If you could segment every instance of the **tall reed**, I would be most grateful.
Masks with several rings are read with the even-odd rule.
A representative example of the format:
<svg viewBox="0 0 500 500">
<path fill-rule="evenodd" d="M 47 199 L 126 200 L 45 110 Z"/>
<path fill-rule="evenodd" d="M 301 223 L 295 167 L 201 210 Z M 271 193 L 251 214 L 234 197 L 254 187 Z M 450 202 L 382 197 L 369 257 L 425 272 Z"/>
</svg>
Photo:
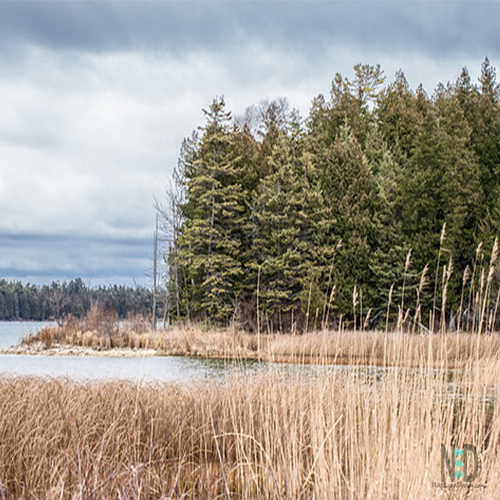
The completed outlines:
<svg viewBox="0 0 500 500">
<path fill-rule="evenodd" d="M 209 383 L 173 384 L 136 384 L 128 382 L 78 383 L 67 380 L 51 380 L 0 377 L 0 486 L 4 497 L 34 499 L 115 499 L 184 498 L 301 499 L 468 498 L 494 498 L 500 487 L 499 475 L 500 413 L 492 398 L 500 383 L 500 358 L 487 350 L 478 365 L 473 346 L 447 345 L 459 350 L 464 363 L 462 369 L 448 372 L 438 349 L 404 342 L 390 348 L 407 369 L 333 369 L 309 372 L 266 368 L 252 375 L 240 374 Z M 441 446 L 453 444 L 475 444 L 480 455 L 476 487 L 441 491 L 434 483 L 441 482 Z M 361 350 L 370 351 L 374 345 L 353 346 L 352 358 Z M 442 344 L 442 336 L 425 336 Z M 359 336 L 358 342 L 364 343 L 366 336 Z"/>
</svg>

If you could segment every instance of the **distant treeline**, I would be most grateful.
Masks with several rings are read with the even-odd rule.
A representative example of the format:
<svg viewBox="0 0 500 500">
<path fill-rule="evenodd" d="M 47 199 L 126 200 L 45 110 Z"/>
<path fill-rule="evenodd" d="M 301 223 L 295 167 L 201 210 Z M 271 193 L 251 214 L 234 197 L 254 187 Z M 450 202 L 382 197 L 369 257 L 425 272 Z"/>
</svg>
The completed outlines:
<svg viewBox="0 0 500 500">
<path fill-rule="evenodd" d="M 14 281 L 0 280 L 0 320 L 40 320 L 59 319 L 70 315 L 81 317 L 87 313 L 92 305 L 96 304 L 105 310 L 112 311 L 120 318 L 124 318 L 130 315 L 151 315 L 153 296 L 151 290 L 138 286 L 134 288 L 122 285 L 101 286 L 93 288 L 87 287 L 82 279 L 78 278 L 67 282 L 53 282 L 49 285 L 38 286 Z"/>
<path fill-rule="evenodd" d="M 198 318 L 225 323 L 235 318 L 246 326 L 279 329 L 341 319 L 352 321 L 361 311 L 372 323 L 384 322 L 390 294 L 394 315 L 417 311 L 425 322 L 431 308 L 440 311 L 441 298 L 446 298 L 446 312 L 450 316 L 460 308 L 464 311 L 484 289 L 493 242 L 500 231 L 500 94 L 494 69 L 486 58 L 477 84 L 464 68 L 455 83 L 440 84 L 430 97 L 421 86 L 412 91 L 402 71 L 387 85 L 380 66 L 356 65 L 352 81 L 337 73 L 328 96 L 316 96 L 305 120 L 288 107 L 285 98 L 251 107 L 242 117 L 233 118 L 226 109 L 224 99 L 218 97 L 206 111 L 206 124 L 184 142 L 169 197 L 162 210 L 172 244 L 169 256 L 169 313 L 171 318 Z M 489 289 L 494 303 L 496 287 Z"/>
</svg>

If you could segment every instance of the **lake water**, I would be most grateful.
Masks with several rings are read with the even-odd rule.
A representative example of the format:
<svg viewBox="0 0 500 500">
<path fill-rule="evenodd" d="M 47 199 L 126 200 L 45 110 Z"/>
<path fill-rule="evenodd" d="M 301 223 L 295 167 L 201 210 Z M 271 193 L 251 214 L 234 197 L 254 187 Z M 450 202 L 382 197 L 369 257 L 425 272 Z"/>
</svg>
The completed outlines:
<svg viewBox="0 0 500 500">
<path fill-rule="evenodd" d="M 235 373 L 243 373 L 250 376 L 255 373 L 269 370 L 282 373 L 286 376 L 296 373 L 312 375 L 333 371 L 339 372 L 357 370 L 357 367 L 334 366 L 271 364 L 252 361 L 238 361 L 168 356 L 148 356 L 126 357 L 98 356 L 17 355 L 0 355 L 0 374 L 51 377 L 69 377 L 73 379 L 87 380 L 126 379 L 137 381 L 170 381 L 181 382 L 206 379 L 217 380 Z M 0 348 L 5 348 L 19 343 L 23 337 L 29 333 L 34 333 L 47 324 L 42 322 L 0 322 Z M 365 375 L 369 376 L 375 368 L 364 367 Z"/>
<path fill-rule="evenodd" d="M 8 355 L 0 355 L 0 374 L 40 376 L 53 377 L 67 377 L 84 380 L 127 379 L 151 381 L 155 380 L 170 381 L 183 381 L 212 378 L 241 371 L 250 372 L 258 370 L 259 366 L 258 362 L 238 362 L 170 356 L 164 357 L 139 356 L 135 357 L 82 356 Z M 23 337 L 30 333 L 34 333 L 47 324 L 46 322 L 0 322 L 0 348 L 6 348 L 19 343 Z"/>
<path fill-rule="evenodd" d="M 233 361 L 173 356 L 145 356 L 129 357 L 93 356 L 22 355 L 0 355 L 0 375 L 14 375 L 52 377 L 67 377 L 78 380 L 95 380 L 126 379 L 136 381 L 163 381 L 182 382 L 204 380 L 223 380 L 226 376 L 237 373 L 243 373 L 247 376 L 267 370 L 287 376 L 298 374 L 308 376 L 323 375 L 327 373 L 356 373 L 369 379 L 378 378 L 385 372 L 394 370 L 398 368 L 363 367 L 331 365 L 300 365 L 259 363 L 255 361 Z M 35 332 L 48 324 L 40 322 L 0 322 L 0 347 L 5 348 L 19 343 L 24 335 Z"/>
<path fill-rule="evenodd" d="M 29 321 L 23 322 L 0 322 L 0 348 L 6 348 L 18 344 L 22 338 L 30 333 L 35 333 L 44 326 L 50 325 L 50 322 L 33 322 Z"/>
<path fill-rule="evenodd" d="M 170 381 L 181 382 L 219 377 L 241 371 L 255 371 L 259 368 L 257 363 L 239 363 L 171 356 L 165 357 L 112 357 L 66 356 L 21 355 L 0 355 L 0 374 L 41 376 L 46 377 L 66 377 L 82 380 L 128 379 L 138 381 Z"/>
</svg>

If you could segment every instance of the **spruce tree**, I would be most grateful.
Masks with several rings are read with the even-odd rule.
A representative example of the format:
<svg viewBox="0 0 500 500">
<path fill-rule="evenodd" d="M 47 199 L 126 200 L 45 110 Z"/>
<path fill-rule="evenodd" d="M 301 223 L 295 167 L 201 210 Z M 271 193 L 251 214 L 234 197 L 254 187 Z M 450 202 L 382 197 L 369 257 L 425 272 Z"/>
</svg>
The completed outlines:
<svg viewBox="0 0 500 500">
<path fill-rule="evenodd" d="M 363 290 L 363 309 L 375 307 L 373 314 L 384 313 L 389 288 L 394 284 L 392 300 L 396 302 L 405 282 L 405 307 L 413 307 L 417 295 L 412 290 L 426 264 L 430 283 L 440 282 L 443 264 L 451 258 L 457 271 L 472 263 L 477 244 L 484 240 L 486 251 L 500 229 L 500 93 L 494 68 L 485 59 L 479 84 L 473 85 L 465 68 L 454 85 L 439 86 L 431 99 L 420 87 L 413 92 L 401 71 L 393 82 L 379 93 L 384 76 L 379 66 L 357 65 L 352 81 L 336 74 L 329 99 L 319 96 L 314 100 L 305 128 L 284 99 L 260 104 L 234 125 L 222 99 L 216 99 L 206 113 L 207 121 L 199 139 L 185 142 L 178 168 L 181 190 L 178 228 L 170 257 L 170 290 L 176 294 L 177 315 L 227 322 L 238 306 L 256 311 L 256 288 L 259 281 L 260 312 L 275 329 L 290 326 L 292 317 L 313 326 L 316 310 L 323 314 L 333 284 L 337 285 L 334 302 L 336 315 L 353 316 L 352 292 Z M 448 306 L 456 308 L 462 277 L 456 271 L 448 285 Z M 418 297 L 424 309 L 433 301 L 433 285 Z M 405 269 L 406 256 L 412 248 L 412 269 Z M 446 223 L 446 239 L 441 242 L 441 230 Z"/>
<path fill-rule="evenodd" d="M 354 287 L 366 286 L 370 281 L 370 263 L 371 253 L 375 240 L 374 207 L 374 179 L 360 146 L 348 127 L 344 127 L 332 146 L 328 150 L 326 167 L 322 179 L 322 190 L 332 223 L 330 235 L 330 245 L 334 246 L 341 238 L 342 246 L 335 259 L 334 274 L 334 281 L 337 287 L 336 302 L 339 312 L 346 314 L 352 310 L 352 295 Z M 365 289 L 365 294 L 369 291 Z"/>
<path fill-rule="evenodd" d="M 375 203 L 373 224 L 374 222 L 376 239 L 370 261 L 370 268 L 372 275 L 371 287 L 373 291 L 374 324 L 381 319 L 385 320 L 388 294 L 392 287 L 392 301 L 398 303 L 401 299 L 403 283 L 405 275 L 405 265 L 406 257 L 410 248 L 405 242 L 402 230 L 402 217 L 404 176 L 402 169 L 388 145 L 383 140 L 378 129 L 374 129 L 369 136 L 365 153 L 369 168 L 374 177 Z M 405 285 L 409 285 L 407 279 Z"/>
<path fill-rule="evenodd" d="M 272 170 L 271 174 L 261 180 L 253 205 L 254 228 L 253 265 L 259 269 L 260 281 L 259 293 L 261 308 L 260 313 L 270 321 L 274 329 L 291 326 L 292 314 L 298 319 L 300 312 L 307 312 L 307 301 L 303 292 L 315 284 L 319 273 L 318 264 L 318 252 L 324 250 L 316 240 L 321 235 L 320 220 L 321 209 L 323 205 L 321 193 L 310 185 L 302 165 L 294 159 L 291 141 L 285 134 L 281 134 L 274 145 L 268 162 Z"/>
<path fill-rule="evenodd" d="M 177 242 L 179 263 L 186 271 L 186 282 L 190 288 L 191 309 L 194 315 L 223 322 L 228 320 L 233 313 L 243 271 L 240 260 L 241 254 L 241 240 L 240 231 L 242 215 L 245 211 L 245 207 L 239 171 L 235 163 L 234 139 L 231 130 L 231 114 L 225 110 L 224 98 L 215 99 L 205 114 L 207 119 L 193 168 L 186 182 L 186 202 L 182 208 L 187 221 L 182 228 Z"/>
</svg>

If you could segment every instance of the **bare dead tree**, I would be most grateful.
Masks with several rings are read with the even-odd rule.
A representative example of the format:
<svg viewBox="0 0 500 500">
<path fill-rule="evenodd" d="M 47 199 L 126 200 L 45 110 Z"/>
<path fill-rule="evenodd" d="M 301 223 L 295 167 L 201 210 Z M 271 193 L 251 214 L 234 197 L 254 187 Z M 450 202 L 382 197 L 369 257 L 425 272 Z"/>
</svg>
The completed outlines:
<svg viewBox="0 0 500 500">
<path fill-rule="evenodd" d="M 159 216 L 157 211 L 156 216 L 156 221 L 154 234 L 153 239 L 153 295 L 152 318 L 152 327 L 155 331 L 157 327 L 156 306 L 157 308 L 157 287 L 158 265 L 158 224 Z"/>
<path fill-rule="evenodd" d="M 287 99 L 283 97 L 279 97 L 271 101 L 267 100 L 261 100 L 258 104 L 247 107 L 243 114 L 234 118 L 235 125 L 240 128 L 247 127 L 256 140 L 261 140 L 269 133 L 275 131 L 285 131 L 288 123 L 293 112 L 291 109 Z"/>
<path fill-rule="evenodd" d="M 159 241 L 163 244 L 162 261 L 164 270 L 162 274 L 166 292 L 164 315 L 163 319 L 165 324 L 167 317 L 168 302 L 173 299 L 175 302 L 175 312 L 178 319 L 181 315 L 181 288 L 180 284 L 182 271 L 179 267 L 176 243 L 182 223 L 182 219 L 181 206 L 184 200 L 184 191 L 182 177 L 183 173 L 175 169 L 173 175 L 173 180 L 168 183 L 165 193 L 165 197 L 163 203 L 155 198 L 155 206 L 157 213 L 159 223 L 158 228 L 158 235 Z"/>
</svg>

